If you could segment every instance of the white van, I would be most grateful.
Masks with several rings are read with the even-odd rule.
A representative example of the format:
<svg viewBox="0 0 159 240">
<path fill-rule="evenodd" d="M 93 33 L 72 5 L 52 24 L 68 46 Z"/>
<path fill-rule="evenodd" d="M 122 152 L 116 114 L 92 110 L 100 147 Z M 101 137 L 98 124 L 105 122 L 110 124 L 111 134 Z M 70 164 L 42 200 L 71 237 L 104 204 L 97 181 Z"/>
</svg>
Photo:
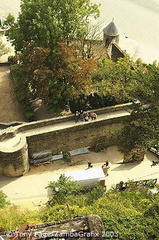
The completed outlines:
<svg viewBox="0 0 159 240">
<path fill-rule="evenodd" d="M 74 171 L 66 173 L 65 176 L 70 177 L 71 177 L 71 179 L 76 181 L 85 186 L 92 186 L 98 183 L 99 183 L 103 186 L 105 186 L 105 175 L 102 168 L 90 168 L 90 169 Z"/>
</svg>

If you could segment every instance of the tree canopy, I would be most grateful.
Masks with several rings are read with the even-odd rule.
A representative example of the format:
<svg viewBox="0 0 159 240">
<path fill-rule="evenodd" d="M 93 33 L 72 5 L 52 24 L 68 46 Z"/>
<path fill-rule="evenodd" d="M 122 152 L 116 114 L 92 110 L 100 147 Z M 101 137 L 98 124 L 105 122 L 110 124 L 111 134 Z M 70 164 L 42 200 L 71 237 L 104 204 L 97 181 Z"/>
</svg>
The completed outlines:
<svg viewBox="0 0 159 240">
<path fill-rule="evenodd" d="M 132 98 L 134 102 L 131 109 L 131 114 L 129 122 L 125 123 L 124 130 L 123 128 L 122 135 L 123 139 L 122 146 L 125 152 L 129 152 L 132 149 L 138 144 L 139 144 L 145 147 L 149 147 L 153 145 L 159 144 L 159 83 L 159 66 L 155 64 L 147 64 L 149 65 L 144 64 L 138 68 L 136 67 L 132 73 L 132 77 L 131 88 L 129 89 L 129 93 Z"/>
<path fill-rule="evenodd" d="M 17 51 L 21 50 L 29 43 L 33 42 L 37 44 L 42 47 L 48 47 L 54 49 L 55 45 L 62 39 L 66 39 L 68 41 L 73 38 L 78 38 L 85 34 L 90 18 L 91 17 L 98 18 L 99 14 L 98 4 L 93 4 L 88 0 L 74 0 L 76 1 L 68 0 L 21 0 L 21 11 L 16 22 L 12 20 L 14 19 L 8 16 L 6 24 L 9 28 L 6 34 L 7 34 L 8 38 L 12 43 Z"/>
</svg>

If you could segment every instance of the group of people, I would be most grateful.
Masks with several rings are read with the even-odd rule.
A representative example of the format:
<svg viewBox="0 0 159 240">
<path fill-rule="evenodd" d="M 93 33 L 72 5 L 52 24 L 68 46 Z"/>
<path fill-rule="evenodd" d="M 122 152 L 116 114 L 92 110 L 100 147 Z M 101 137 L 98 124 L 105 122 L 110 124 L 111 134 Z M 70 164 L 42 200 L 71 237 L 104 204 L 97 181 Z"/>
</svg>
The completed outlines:
<svg viewBox="0 0 159 240">
<path fill-rule="evenodd" d="M 109 168 L 109 162 L 108 161 L 104 161 L 106 162 L 102 165 L 102 169 L 107 168 Z M 92 162 L 88 162 L 88 169 L 93 167 L 93 166 Z"/>
<path fill-rule="evenodd" d="M 94 120 L 97 119 L 97 114 L 94 112 L 88 112 L 84 113 L 82 109 L 81 111 L 76 111 L 75 114 L 75 123 L 80 122 L 78 121 L 86 122 L 90 120 Z"/>
</svg>

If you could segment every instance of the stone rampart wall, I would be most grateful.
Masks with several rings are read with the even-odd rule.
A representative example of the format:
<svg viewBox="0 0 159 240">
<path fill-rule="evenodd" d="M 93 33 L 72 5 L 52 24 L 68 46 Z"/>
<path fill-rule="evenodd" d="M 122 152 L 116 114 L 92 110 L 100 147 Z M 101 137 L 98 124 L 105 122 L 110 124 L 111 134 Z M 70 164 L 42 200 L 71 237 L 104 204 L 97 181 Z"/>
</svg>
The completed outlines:
<svg viewBox="0 0 159 240">
<path fill-rule="evenodd" d="M 121 128 L 122 126 L 122 121 L 127 118 L 127 116 L 123 116 L 117 118 L 101 120 L 88 123 L 87 122 L 67 128 L 41 134 L 35 134 L 37 135 L 27 137 L 27 140 L 29 148 L 29 155 L 30 157 L 35 153 L 47 150 L 51 150 L 53 154 L 57 154 L 61 152 L 69 151 L 75 149 L 83 147 L 89 147 L 87 146 L 95 147 L 96 142 L 98 138 L 105 136 L 106 138 L 105 143 L 105 147 L 115 144 L 117 134 Z"/>
<path fill-rule="evenodd" d="M 51 131 L 47 131 L 40 134 L 36 133 L 30 135 L 26 137 L 25 134 L 30 129 L 34 129 L 55 124 L 62 122 L 68 121 L 74 118 L 73 115 L 40 121 L 30 123 L 26 123 L 16 126 L 1 130 L 0 139 L 0 175 L 16 176 L 20 176 L 29 170 L 29 158 L 35 153 L 47 150 L 51 150 L 53 155 L 62 152 L 68 151 L 82 147 L 95 146 L 98 138 L 103 137 L 105 138 L 103 145 L 106 147 L 113 145 L 117 143 L 116 137 L 122 126 L 122 121 L 129 117 L 126 113 L 124 116 L 120 116 L 109 119 L 95 120 L 96 121 L 86 122 L 69 127 L 66 127 L 62 129 Z M 121 105 L 95 110 L 96 114 L 102 114 L 121 110 L 125 110 L 129 108 L 130 104 Z"/>
</svg>

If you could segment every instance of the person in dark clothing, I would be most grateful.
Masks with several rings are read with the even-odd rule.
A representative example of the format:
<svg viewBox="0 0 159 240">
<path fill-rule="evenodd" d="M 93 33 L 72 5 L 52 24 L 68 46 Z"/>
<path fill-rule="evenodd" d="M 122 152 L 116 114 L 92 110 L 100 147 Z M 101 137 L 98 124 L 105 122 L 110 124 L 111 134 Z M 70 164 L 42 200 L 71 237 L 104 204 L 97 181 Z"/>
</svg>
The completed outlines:
<svg viewBox="0 0 159 240">
<path fill-rule="evenodd" d="M 88 162 L 88 169 L 93 167 L 92 163 L 90 162 Z"/>
<path fill-rule="evenodd" d="M 152 161 L 151 167 L 154 166 L 158 165 L 159 163 L 158 161 Z"/>
<path fill-rule="evenodd" d="M 108 168 L 109 163 L 107 160 L 105 163 L 106 168 L 107 166 Z"/>
<path fill-rule="evenodd" d="M 75 113 L 74 119 L 75 117 L 75 123 L 79 122 L 79 112 L 77 110 Z"/>
<path fill-rule="evenodd" d="M 118 187 L 119 191 L 123 191 L 127 188 L 126 187 L 123 181 L 120 181 L 119 185 L 119 189 Z"/>
<path fill-rule="evenodd" d="M 102 168 L 106 167 L 107 168 L 109 164 L 109 162 L 107 160 L 102 166 Z"/>
</svg>

